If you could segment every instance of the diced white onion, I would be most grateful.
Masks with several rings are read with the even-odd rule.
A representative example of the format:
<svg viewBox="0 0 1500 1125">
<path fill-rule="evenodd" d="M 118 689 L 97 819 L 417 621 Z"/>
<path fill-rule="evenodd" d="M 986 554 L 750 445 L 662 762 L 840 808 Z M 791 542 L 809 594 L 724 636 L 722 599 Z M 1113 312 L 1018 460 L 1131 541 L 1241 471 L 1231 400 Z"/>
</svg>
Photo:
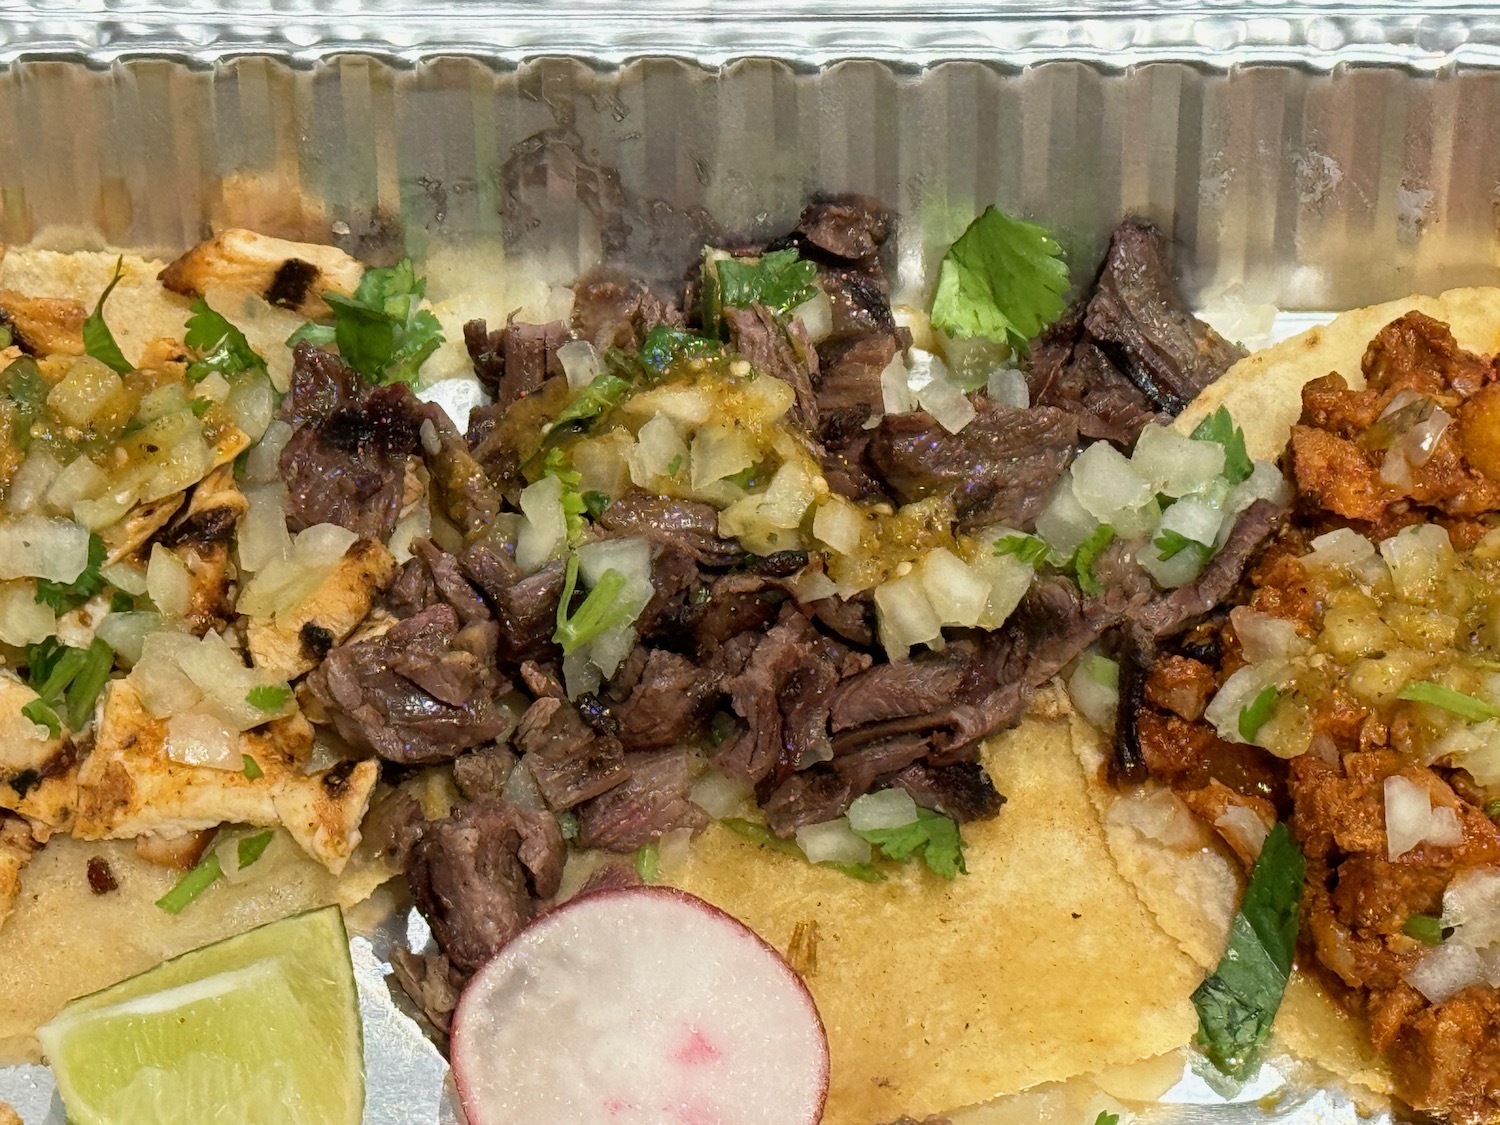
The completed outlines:
<svg viewBox="0 0 1500 1125">
<path fill-rule="evenodd" d="M 603 678 L 599 668 L 590 660 L 589 646 L 583 646 L 563 656 L 563 680 L 568 699 L 576 699 L 582 695 L 596 692 L 603 683 Z"/>
<path fill-rule="evenodd" d="M 1376 556 L 1376 548 L 1367 538 L 1348 528 L 1339 528 L 1311 540 L 1312 551 L 1299 560 L 1304 566 L 1312 569 L 1329 568 L 1352 568 Z"/>
<path fill-rule="evenodd" d="M 1101 522 L 1084 509 L 1074 492 L 1071 474 L 1065 474 L 1054 491 L 1046 508 L 1036 522 L 1036 532 L 1054 552 L 1063 556 L 1071 555 L 1083 541 L 1087 539 Z"/>
<path fill-rule="evenodd" d="M 649 601 L 651 585 L 651 547 L 648 541 L 638 536 L 620 539 L 602 540 L 581 545 L 578 550 L 580 574 L 587 586 L 593 587 L 607 571 L 613 570 L 621 574 L 627 581 L 626 590 L 640 596 L 643 592 Z"/>
<path fill-rule="evenodd" d="M 229 729 L 243 732 L 277 717 L 281 712 L 270 712 L 250 702 L 247 697 L 255 687 L 276 683 L 261 672 L 245 665 L 240 655 L 217 634 L 210 631 L 200 640 L 186 633 L 162 630 L 146 634 L 140 655 L 128 677 L 147 709 L 158 717 L 167 717 L 180 712 L 196 711 L 211 715 Z"/>
<path fill-rule="evenodd" d="M 0 585 L 0 642 L 18 647 L 41 642 L 56 632 L 57 618 L 51 607 L 36 601 L 36 584 L 31 581 L 12 581 Z"/>
<path fill-rule="evenodd" d="M 1291 498 L 1291 487 L 1272 461 L 1256 460 L 1251 475 L 1231 490 L 1224 505 L 1226 511 L 1237 513 L 1249 507 L 1257 500 L 1264 499 L 1280 504 L 1287 504 Z"/>
<path fill-rule="evenodd" d="M 989 596 L 984 610 L 977 623 L 978 627 L 986 629 L 997 629 L 1008 619 L 1035 578 L 1036 572 L 1032 565 L 1012 555 L 994 556 L 992 547 L 981 548 L 969 565 L 971 569 L 986 579 L 989 585 Z"/>
<path fill-rule="evenodd" d="M 73 521 L 28 514 L 15 519 L 0 522 L 0 580 L 33 577 L 68 583 L 77 579 L 88 564 L 89 532 Z"/>
<path fill-rule="evenodd" d="M 1030 396 L 1029 387 L 1023 374 L 1014 368 L 1001 366 L 991 371 L 987 378 L 986 391 L 988 397 L 1001 404 L 1022 409 L 1030 407 Z"/>
<path fill-rule="evenodd" d="M 1443 922 L 1456 929 L 1452 939 L 1476 947 L 1484 947 L 1500 943 L 1500 867 L 1471 868 L 1459 873 L 1449 884 L 1443 897 Z"/>
<path fill-rule="evenodd" d="M 1159 528 L 1162 532 L 1172 531 L 1198 543 L 1211 547 L 1215 544 L 1225 517 L 1221 511 L 1196 496 L 1187 496 L 1173 503 L 1162 515 Z"/>
<path fill-rule="evenodd" d="M 1424 839 L 1426 843 L 1444 847 L 1457 847 L 1462 845 L 1465 839 L 1461 821 L 1454 809 L 1445 805 L 1432 808 L 1429 827 Z"/>
<path fill-rule="evenodd" d="M 925 555 L 918 569 L 927 600 L 943 626 L 970 627 L 977 625 L 987 606 L 990 595 L 990 584 L 987 579 L 971 570 L 968 565 L 947 549 L 939 547 L 931 550 Z"/>
<path fill-rule="evenodd" d="M 867 524 L 865 515 L 857 506 L 837 495 L 831 495 L 818 508 L 815 513 L 812 528 L 814 535 L 833 550 L 842 554 L 851 554 L 858 550 L 864 536 Z"/>
<path fill-rule="evenodd" d="M 603 435 L 576 442 L 571 451 L 572 462 L 580 475 L 579 490 L 602 492 L 613 500 L 619 498 L 630 485 L 630 477 L 626 454 L 635 444 L 628 431 L 622 428 L 617 428 Z"/>
<path fill-rule="evenodd" d="M 225 399 L 225 407 L 237 426 L 253 441 L 258 441 L 264 435 L 274 418 L 277 406 L 277 396 L 269 378 L 258 373 L 238 376 Z"/>
<path fill-rule="evenodd" d="M 599 359 L 592 345 L 588 341 L 574 340 L 562 344 L 557 350 L 557 358 L 564 371 L 569 387 L 575 390 L 580 390 L 588 386 L 600 373 Z"/>
<path fill-rule="evenodd" d="M 87 426 L 97 411 L 122 390 L 123 385 L 120 376 L 100 361 L 92 357 L 84 356 L 74 360 L 66 375 L 50 389 L 47 398 L 48 407 L 65 422 L 81 429 Z"/>
<path fill-rule="evenodd" d="M 1151 482 L 1140 475 L 1129 460 L 1109 443 L 1100 441 L 1093 443 L 1081 452 L 1072 464 L 1072 491 L 1082 507 L 1099 521 L 1118 527 L 1121 514 L 1147 507 L 1156 499 Z"/>
<path fill-rule="evenodd" d="M 417 539 L 430 538 L 432 526 L 431 511 L 426 502 L 422 502 L 399 519 L 388 544 L 393 557 L 398 564 L 403 564 L 413 557 L 412 545 Z"/>
<path fill-rule="evenodd" d="M 311 526 L 298 533 L 293 544 L 292 559 L 296 564 L 307 567 L 330 567 L 342 559 L 358 538 L 356 534 L 340 525 L 329 523 L 324 523 Z"/>
<path fill-rule="evenodd" d="M 1465 944 L 1448 941 L 1424 953 L 1403 978 L 1434 1004 L 1440 1004 L 1464 989 L 1477 984 L 1487 983 L 1486 966 L 1476 950 Z"/>
<path fill-rule="evenodd" d="M 213 716 L 195 712 L 184 712 L 172 715 L 167 724 L 166 747 L 167 756 L 174 761 L 187 765 L 209 767 L 226 770 L 241 770 L 243 765 L 238 736 Z"/>
<path fill-rule="evenodd" d="M 960 433 L 977 415 L 977 410 L 961 388 L 957 384 L 946 379 L 933 381 L 916 395 L 918 405 L 950 433 Z"/>
<path fill-rule="evenodd" d="M 1270 662 L 1260 665 L 1247 665 L 1234 672 L 1223 684 L 1205 709 L 1204 718 L 1214 726 L 1220 737 L 1227 741 L 1242 744 L 1246 742 L 1240 730 L 1240 719 L 1242 711 L 1253 703 L 1265 688 L 1278 684 L 1288 675 L 1289 667 L 1279 662 Z"/>
<path fill-rule="evenodd" d="M 258 572 L 273 562 L 291 559 L 292 541 L 286 525 L 285 503 L 286 493 L 285 487 L 278 482 L 243 490 L 248 502 L 248 511 L 241 524 L 237 542 L 240 568 L 246 571 Z"/>
<path fill-rule="evenodd" d="M 854 833 L 846 819 L 841 817 L 835 820 L 804 826 L 796 831 L 796 841 L 811 863 L 830 862 L 848 864 L 868 863 L 871 857 L 871 847 L 869 843 Z"/>
<path fill-rule="evenodd" d="M 128 663 L 133 664 L 141 658 L 146 637 L 163 627 L 163 621 L 160 614 L 150 612 L 133 611 L 109 613 L 101 620 L 95 634 Z"/>
<path fill-rule="evenodd" d="M 1437 524 L 1422 524 L 1406 528 L 1380 543 L 1379 551 L 1390 568 L 1398 597 L 1410 601 L 1419 600 L 1430 591 L 1441 571 L 1452 557 L 1452 549 L 1447 531 Z"/>
<path fill-rule="evenodd" d="M 817 565 L 809 565 L 802 568 L 791 580 L 791 590 L 798 603 L 807 604 L 840 594 L 840 587 Z"/>
<path fill-rule="evenodd" d="M 700 428 L 692 440 L 690 450 L 690 478 L 692 487 L 697 490 L 741 472 L 754 464 L 756 457 L 755 446 L 743 430 L 733 426 L 713 425 Z"/>
<path fill-rule="evenodd" d="M 799 527 L 806 512 L 817 497 L 813 475 L 806 462 L 796 459 L 779 466 L 765 492 L 747 495 L 720 513 L 718 530 L 722 536 L 739 538 L 749 549 L 765 553 L 794 544 L 785 542 L 776 532 L 789 532 Z"/>
<path fill-rule="evenodd" d="M 1230 619 L 1240 643 L 1243 657 L 1250 664 L 1258 664 L 1274 660 L 1280 661 L 1304 654 L 1310 650 L 1310 644 L 1297 633 L 1295 625 L 1291 621 L 1238 605 L 1230 612 Z"/>
<path fill-rule="evenodd" d="M 1191 549 L 1180 550 L 1168 558 L 1164 558 L 1153 537 L 1136 551 L 1136 560 L 1158 585 L 1168 590 L 1187 584 L 1201 573 L 1204 563 L 1202 553 Z"/>
<path fill-rule="evenodd" d="M 517 534 L 516 563 L 525 574 L 534 573 L 549 561 L 562 555 L 568 540 L 566 515 L 561 502 L 563 482 L 555 475 L 546 475 L 520 492 L 519 502 L 524 517 Z"/>
<path fill-rule="evenodd" d="M 721 819 L 741 813 L 753 802 L 753 790 L 743 782 L 710 768 L 693 785 L 688 794 L 689 799 L 711 817 Z"/>
<path fill-rule="evenodd" d="M 669 385 L 637 394 L 625 401 L 624 408 L 627 413 L 638 416 L 649 415 L 667 420 L 689 429 L 705 424 L 715 415 L 716 402 L 705 387 L 696 385 Z"/>
<path fill-rule="evenodd" d="M 674 476 L 673 468 L 679 471 L 688 464 L 689 451 L 672 419 L 665 414 L 657 414 L 645 423 L 638 432 L 636 444 L 627 455 L 632 481 L 641 488 L 650 487 L 657 478 Z"/>
<path fill-rule="evenodd" d="M 1077 662 L 1067 682 L 1069 696 L 1078 712 L 1092 725 L 1101 730 L 1109 730 L 1115 725 L 1118 708 L 1118 664 L 1097 653 L 1086 653 Z"/>
<path fill-rule="evenodd" d="M 1435 406 L 1429 416 L 1408 429 L 1397 444 L 1405 460 L 1414 467 L 1425 465 L 1431 458 L 1442 435 L 1453 421 L 1453 417 L 1441 408 Z"/>
<path fill-rule="evenodd" d="M 1431 829 L 1432 809 L 1428 790 L 1401 776 L 1391 776 L 1384 781 L 1384 804 L 1388 859 L 1395 860 L 1421 843 Z"/>
<path fill-rule="evenodd" d="M 636 646 L 639 637 L 632 625 L 624 624 L 602 632 L 593 639 L 588 646 L 588 659 L 599 671 L 603 681 L 611 678 L 624 660 Z M 632 611 L 632 621 L 640 610 L 635 607 Z"/>
<path fill-rule="evenodd" d="M 830 335 L 833 327 L 832 304 L 827 294 L 820 287 L 815 290 L 814 296 L 792 310 L 792 316 L 802 321 L 810 342 L 814 344 L 820 343 Z"/>
<path fill-rule="evenodd" d="M 251 485 L 272 483 L 280 480 L 279 459 L 293 432 L 289 424 L 280 420 L 272 420 L 267 426 L 261 438 L 247 453 L 242 476 L 244 483 Z"/>
<path fill-rule="evenodd" d="M 902 355 L 897 354 L 882 371 L 880 377 L 884 413 L 894 415 L 910 413 L 915 409 L 915 400 L 908 382 L 908 371 Z"/>
<path fill-rule="evenodd" d="M 41 504 L 53 482 L 62 471 L 60 463 L 42 448 L 34 448 L 13 476 L 6 491 L 5 502 L 6 511 L 17 515 L 32 511 Z"/>
<path fill-rule="evenodd" d="M 98 531 L 122 520 L 136 504 L 141 492 L 141 486 L 137 483 L 127 483 L 109 491 L 99 498 L 80 500 L 73 505 L 73 517 L 84 527 L 90 530 Z"/>
<path fill-rule="evenodd" d="M 881 642 L 892 660 L 903 659 L 913 645 L 941 642 L 941 619 L 928 599 L 919 573 L 914 570 L 907 575 L 887 581 L 876 588 L 874 594 Z"/>
<path fill-rule="evenodd" d="M 777 421 L 794 405 L 796 398 L 794 390 L 785 381 L 760 373 L 741 379 L 737 385 L 740 395 L 740 401 L 737 415 L 740 422 L 746 425 L 768 425 Z M 711 402 L 708 407 L 711 413 L 712 406 Z"/>
<path fill-rule="evenodd" d="M 1143 837 L 1179 850 L 1197 850 L 1202 844 L 1202 830 L 1195 816 L 1169 788 L 1151 789 L 1143 787 L 1129 792 L 1111 803 L 1105 821 L 1110 827 L 1124 826 Z"/>
<path fill-rule="evenodd" d="M 124 592 L 136 597 L 145 595 L 147 591 L 145 570 L 135 562 L 122 561 L 102 566 L 100 570 L 101 577 L 111 585 Z"/>
<path fill-rule="evenodd" d="M 1180 497 L 1203 490 L 1213 479 L 1222 476 L 1225 465 L 1224 447 L 1216 442 L 1193 439 L 1166 427 L 1151 423 L 1144 427 L 1131 454 L 1130 462 L 1138 474 L 1149 483 L 1153 491 L 1173 497 Z"/>
<path fill-rule="evenodd" d="M 183 617 L 187 612 L 190 601 L 192 585 L 192 575 L 183 561 L 169 548 L 159 543 L 153 544 L 147 568 L 147 593 L 159 611 L 167 617 Z"/>
<path fill-rule="evenodd" d="M 905 789 L 895 787 L 865 794 L 857 798 L 851 803 L 847 815 L 847 821 L 851 829 L 858 831 L 882 830 L 903 827 L 918 821 L 918 811 L 914 800 Z"/>
<path fill-rule="evenodd" d="M 1269 831 L 1263 820 L 1250 807 L 1240 804 L 1231 804 L 1213 823 L 1229 838 L 1240 845 L 1242 851 L 1253 858 L 1259 855 Z"/>
<path fill-rule="evenodd" d="M 220 372 L 211 372 L 192 389 L 192 399 L 203 399 L 213 403 L 223 403 L 229 394 L 230 386 L 228 381 Z"/>
<path fill-rule="evenodd" d="M 669 875 L 685 866 L 691 854 L 692 828 L 678 828 L 663 834 L 658 841 L 657 871 L 662 875 Z"/>
<path fill-rule="evenodd" d="M 510 773 L 502 789 L 502 797 L 511 803 L 527 809 L 542 810 L 546 808 L 546 803 L 527 764 L 522 760 Z"/>
</svg>

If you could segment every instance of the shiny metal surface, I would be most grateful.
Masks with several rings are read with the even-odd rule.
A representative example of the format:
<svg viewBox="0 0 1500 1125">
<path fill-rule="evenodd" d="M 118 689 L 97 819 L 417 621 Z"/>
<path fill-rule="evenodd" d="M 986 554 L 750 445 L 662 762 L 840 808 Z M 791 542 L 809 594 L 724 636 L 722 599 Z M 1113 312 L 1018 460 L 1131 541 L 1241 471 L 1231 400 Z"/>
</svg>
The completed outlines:
<svg viewBox="0 0 1500 1125">
<path fill-rule="evenodd" d="M 740 4 L 654 0 L 607 13 L 594 4 L 489 5 L 97 3 L 55 8 L 0 1 L 0 240 L 70 248 L 105 244 L 172 253 L 225 224 L 338 243 L 374 261 L 467 246 L 496 265 L 563 281 L 604 260 L 674 279 L 705 239 L 754 238 L 785 230 L 811 192 L 861 191 L 887 201 L 903 218 L 893 242 L 901 292 L 920 301 L 938 254 L 991 201 L 1057 228 L 1082 281 L 1119 216 L 1141 212 L 1172 231 L 1189 292 L 1223 324 L 1270 331 L 1270 311 L 1331 309 L 1500 277 L 1500 12 L 1488 5 L 1162 3 L 825 3 L 754 17 Z M 457 1122 L 440 1056 L 389 999 L 382 960 L 408 921 L 394 916 L 355 940 L 370 1071 L 369 1125 Z M 1335 1093 L 1227 1106 L 1189 1079 L 1150 1120 L 1166 1122 L 1355 1121 L 1353 1109 Z M 62 1123 L 45 1069 L 0 1070 L 0 1094 L 32 1125 Z"/>
</svg>

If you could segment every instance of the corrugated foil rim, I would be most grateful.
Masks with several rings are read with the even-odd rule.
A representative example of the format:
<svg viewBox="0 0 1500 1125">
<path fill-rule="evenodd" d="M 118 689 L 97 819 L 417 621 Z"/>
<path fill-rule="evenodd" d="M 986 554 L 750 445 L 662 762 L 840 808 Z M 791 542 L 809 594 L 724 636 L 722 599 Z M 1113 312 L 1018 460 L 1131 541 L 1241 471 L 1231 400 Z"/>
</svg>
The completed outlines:
<svg viewBox="0 0 1500 1125">
<path fill-rule="evenodd" d="M 840 59 L 869 58 L 918 67 L 953 59 L 985 59 L 1016 67 L 1067 58 L 1114 71 L 1149 62 L 1189 62 L 1214 71 L 1255 64 L 1291 64 L 1322 73 L 1344 65 L 1385 65 L 1427 74 L 1463 66 L 1500 67 L 1500 9 L 1488 4 L 1380 1 L 1362 3 L 1242 4 L 1226 0 L 1188 3 L 1124 0 L 914 4 L 906 0 L 795 0 L 770 12 L 750 12 L 740 0 L 636 0 L 628 5 L 555 0 L 477 5 L 465 0 L 420 4 L 405 0 L 333 0 L 149 3 L 125 0 L 57 6 L 42 0 L 0 2 L 0 66 L 33 59 L 60 59 L 100 67 L 135 58 L 159 58 L 205 67 L 247 55 L 271 55 L 304 66 L 352 52 L 404 67 L 440 56 L 467 56 L 505 66 L 556 54 L 609 66 L 651 56 L 693 60 L 711 66 L 749 57 L 773 57 L 814 67 Z"/>
</svg>

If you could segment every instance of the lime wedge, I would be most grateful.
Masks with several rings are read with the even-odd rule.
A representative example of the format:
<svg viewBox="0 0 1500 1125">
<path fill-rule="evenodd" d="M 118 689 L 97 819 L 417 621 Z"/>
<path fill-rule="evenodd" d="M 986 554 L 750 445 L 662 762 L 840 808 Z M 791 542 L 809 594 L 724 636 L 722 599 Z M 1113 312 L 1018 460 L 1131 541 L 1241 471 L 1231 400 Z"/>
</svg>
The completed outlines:
<svg viewBox="0 0 1500 1125">
<path fill-rule="evenodd" d="M 208 1121 L 251 1122 L 261 1125 L 358 1125 L 364 1096 L 361 1028 L 347 938 L 339 908 L 331 907 L 294 916 L 179 956 L 142 974 L 70 1003 L 37 1033 L 52 1068 L 71 1124 L 81 1125 L 202 1125 Z"/>
</svg>

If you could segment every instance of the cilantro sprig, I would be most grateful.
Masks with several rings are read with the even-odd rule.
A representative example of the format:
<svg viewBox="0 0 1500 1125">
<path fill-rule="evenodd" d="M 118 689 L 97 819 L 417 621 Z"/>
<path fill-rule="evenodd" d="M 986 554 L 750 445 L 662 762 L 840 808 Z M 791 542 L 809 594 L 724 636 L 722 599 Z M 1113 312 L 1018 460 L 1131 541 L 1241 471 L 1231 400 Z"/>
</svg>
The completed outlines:
<svg viewBox="0 0 1500 1125">
<path fill-rule="evenodd" d="M 960 873 L 967 873 L 960 830 L 956 822 L 945 815 L 918 807 L 916 821 L 897 828 L 854 830 L 855 834 L 875 846 L 885 858 L 899 862 L 918 856 L 932 872 L 950 881 Z"/>
<path fill-rule="evenodd" d="M 1077 548 L 1069 564 L 1083 593 L 1090 596 L 1099 596 L 1103 591 L 1103 585 L 1095 573 L 1095 565 L 1102 554 L 1115 537 L 1114 529 L 1108 525 L 1100 525 Z"/>
<path fill-rule="evenodd" d="M 1047 543 L 1038 536 L 1023 534 L 1016 534 L 1002 537 L 995 542 L 993 552 L 996 557 L 1013 556 L 1037 569 L 1052 560 L 1052 553 Z"/>
<path fill-rule="evenodd" d="M 334 313 L 334 325 L 304 324 L 286 341 L 290 348 L 303 341 L 323 346 L 335 344 L 343 361 L 367 379 L 377 383 L 414 382 L 423 363 L 444 341 L 439 322 L 431 312 L 419 307 L 425 294 L 425 278 L 418 277 L 410 260 L 405 258 L 394 266 L 366 270 L 352 298 L 335 293 L 322 294 Z"/>
<path fill-rule="evenodd" d="M 942 261 L 931 316 L 932 326 L 956 337 L 980 336 L 1010 343 L 1013 348 L 1024 351 L 1031 339 L 1062 313 L 1070 279 L 1060 246 L 1043 227 L 1010 217 L 991 205 L 955 240 Z"/>
<path fill-rule="evenodd" d="M 266 362 L 251 346 L 244 333 L 200 298 L 191 305 L 192 314 L 186 322 L 184 342 L 198 357 L 190 362 L 185 375 L 191 383 L 199 383 L 210 374 L 217 373 L 227 378 L 252 370 L 266 371 Z"/>
<path fill-rule="evenodd" d="M 1247 453 L 1243 431 L 1234 422 L 1227 408 L 1221 405 L 1211 414 L 1204 418 L 1192 432 L 1190 438 L 1218 443 L 1224 448 L 1225 456 L 1224 476 L 1230 485 L 1240 484 L 1250 476 L 1255 466 Z"/>
<path fill-rule="evenodd" d="M 1289 978 L 1299 926 L 1305 864 L 1303 853 L 1282 822 L 1269 833 L 1254 867 L 1242 904 L 1232 923 L 1227 951 L 1212 975 L 1191 996 L 1200 1018 L 1198 1041 L 1214 1066 L 1227 1075 L 1238 1078 L 1247 1075 L 1257 1050 L 1266 1041 Z"/>
<path fill-rule="evenodd" d="M 95 639 L 86 650 L 65 645 L 54 636 L 26 649 L 27 671 L 26 683 L 40 696 L 23 707 L 23 713 L 29 720 L 48 727 L 50 738 L 59 736 L 63 721 L 73 731 L 81 730 L 89 720 L 95 702 L 108 679 L 114 660 L 113 650 L 103 641 Z"/>
<path fill-rule="evenodd" d="M 116 262 L 112 278 L 101 294 L 92 312 L 85 321 L 82 331 L 83 340 L 86 354 L 103 363 L 120 375 L 129 374 L 135 368 L 124 356 L 104 318 L 103 312 L 106 301 L 123 277 L 123 257 L 119 257 Z"/>
<path fill-rule="evenodd" d="M 717 336 L 722 333 L 722 307 L 745 307 L 758 304 L 785 316 L 815 295 L 817 270 L 815 263 L 801 259 L 794 247 L 762 254 L 759 258 L 709 257 L 705 259 L 701 307 L 703 324 L 708 335 Z"/>
</svg>

